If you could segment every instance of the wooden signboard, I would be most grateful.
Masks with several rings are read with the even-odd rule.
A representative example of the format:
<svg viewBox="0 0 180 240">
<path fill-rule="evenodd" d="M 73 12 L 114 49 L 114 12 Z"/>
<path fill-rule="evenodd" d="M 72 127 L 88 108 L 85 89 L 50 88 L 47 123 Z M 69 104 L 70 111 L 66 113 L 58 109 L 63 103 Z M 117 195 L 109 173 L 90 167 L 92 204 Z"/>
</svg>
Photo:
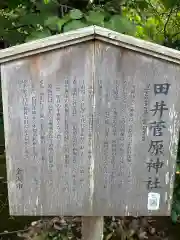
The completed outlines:
<svg viewBox="0 0 180 240">
<path fill-rule="evenodd" d="M 21 45 L 0 51 L 1 76 L 4 113 L 9 199 L 10 215 L 69 215 L 92 216 L 143 215 L 170 215 L 177 147 L 180 123 L 180 52 L 95 26 L 91 26 L 79 30 Z"/>
</svg>

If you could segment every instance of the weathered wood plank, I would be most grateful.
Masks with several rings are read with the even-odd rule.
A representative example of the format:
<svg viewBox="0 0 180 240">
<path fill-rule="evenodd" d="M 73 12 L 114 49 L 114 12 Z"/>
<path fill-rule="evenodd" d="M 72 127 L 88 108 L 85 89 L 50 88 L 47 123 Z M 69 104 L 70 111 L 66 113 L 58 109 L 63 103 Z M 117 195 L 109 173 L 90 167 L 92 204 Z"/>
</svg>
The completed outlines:
<svg viewBox="0 0 180 240">
<path fill-rule="evenodd" d="M 94 39 L 94 27 L 92 26 L 88 26 L 90 27 L 87 27 L 68 32 L 36 40 L 35 40 L 15 46 L 4 49 L 0 51 L 0 63 L 8 62 L 14 60 L 41 53 L 46 52 L 73 45 L 79 43 Z"/>
<path fill-rule="evenodd" d="M 172 196 L 171 188 L 174 177 L 176 154 L 178 140 L 180 119 L 179 118 L 180 106 L 178 103 L 180 87 L 179 76 L 180 78 L 179 65 L 175 65 L 139 54 L 101 42 L 96 42 L 95 63 L 96 68 L 95 77 L 95 97 L 96 95 L 94 132 L 95 136 L 95 182 L 93 211 L 99 216 L 114 215 L 170 215 L 170 204 Z M 150 193 L 149 201 L 151 198 L 151 193 L 155 193 L 155 196 L 160 197 L 160 201 L 157 205 L 158 210 L 151 212 L 151 207 L 148 203 L 148 193 Z M 164 87 L 169 86 L 169 90 L 167 95 L 154 93 L 154 84 L 165 84 Z M 153 115 L 155 112 L 151 110 L 157 107 L 157 114 Z M 150 176 L 152 178 L 148 188 L 148 181 Z M 162 118 L 159 117 L 160 111 L 162 109 Z M 159 136 L 153 136 L 154 131 Z M 156 178 L 160 183 L 154 182 Z M 160 105 L 163 100 L 165 105 Z M 160 122 L 158 126 L 155 122 Z M 158 106 L 155 105 L 157 101 Z"/>
<path fill-rule="evenodd" d="M 77 215 L 85 216 L 138 215 L 169 215 L 171 202 L 180 118 L 179 94 L 180 90 L 180 66 L 154 57 L 96 40 L 79 44 L 5 63 L 1 67 L 7 162 L 9 201 L 11 215 Z"/>
<path fill-rule="evenodd" d="M 111 44 L 141 53 L 164 60 L 180 64 L 180 52 L 177 50 L 170 48 L 151 42 L 136 38 L 132 36 L 125 35 L 108 29 L 97 26 L 95 26 L 95 39 L 103 41 L 107 43 Z"/>
<path fill-rule="evenodd" d="M 0 51 L 0 63 L 2 63 L 29 56 L 39 53 L 48 52 L 48 51 L 66 47 L 75 44 L 87 41 L 88 40 L 94 40 L 96 39 L 104 41 L 110 44 L 111 43 L 118 46 L 122 47 L 142 53 L 165 60 L 180 64 L 180 54 L 178 50 L 173 49 L 150 42 L 146 41 L 130 36 L 115 32 L 115 31 L 97 26 L 89 26 L 83 28 L 49 37 L 38 40 L 35 40 L 30 42 L 4 49 Z"/>
<path fill-rule="evenodd" d="M 3 94 L 5 121 L 6 143 L 7 154 L 9 191 L 10 213 L 14 215 L 56 215 L 57 213 L 63 215 L 84 215 L 91 213 L 90 186 L 90 180 L 89 176 L 90 170 L 92 149 L 92 136 L 87 138 L 88 134 L 92 132 L 90 123 L 92 120 L 91 108 L 92 110 L 92 73 L 88 70 L 92 68 L 92 52 L 94 48 L 93 43 L 88 43 L 70 47 L 63 50 L 35 56 L 6 64 L 2 66 Z"/>
</svg>

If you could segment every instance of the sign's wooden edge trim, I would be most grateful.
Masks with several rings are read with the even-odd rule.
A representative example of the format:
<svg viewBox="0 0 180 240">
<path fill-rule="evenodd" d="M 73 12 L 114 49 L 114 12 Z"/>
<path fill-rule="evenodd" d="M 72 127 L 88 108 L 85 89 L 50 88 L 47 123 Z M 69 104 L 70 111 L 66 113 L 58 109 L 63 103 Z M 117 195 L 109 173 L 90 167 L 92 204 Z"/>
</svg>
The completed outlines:
<svg viewBox="0 0 180 240">
<path fill-rule="evenodd" d="M 17 59 L 44 52 L 60 48 L 90 40 L 96 39 L 119 46 L 139 52 L 145 54 L 168 61 L 180 64 L 180 51 L 176 50 L 163 46 L 136 38 L 131 36 L 126 35 L 104 28 L 97 26 L 90 26 L 83 28 L 79 29 L 65 33 L 52 36 L 38 40 L 22 44 L 5 49 L 0 51 L 0 64 Z"/>
<path fill-rule="evenodd" d="M 153 43 L 146 41 L 130 36 L 115 32 L 116 31 L 109 30 L 101 27 L 95 26 L 95 38 L 115 45 L 123 47 L 129 49 L 158 58 L 180 64 L 180 51 L 176 50 L 163 46 Z"/>
<path fill-rule="evenodd" d="M 94 39 L 94 26 L 89 26 L 91 27 L 87 27 L 57 35 L 44 38 L 39 40 L 35 40 L 30 42 L 25 43 L 5 49 L 0 51 L 0 63 L 2 63 L 14 60 L 20 58 L 25 57 L 36 54 L 52 50 L 64 47 L 75 44 Z"/>
</svg>

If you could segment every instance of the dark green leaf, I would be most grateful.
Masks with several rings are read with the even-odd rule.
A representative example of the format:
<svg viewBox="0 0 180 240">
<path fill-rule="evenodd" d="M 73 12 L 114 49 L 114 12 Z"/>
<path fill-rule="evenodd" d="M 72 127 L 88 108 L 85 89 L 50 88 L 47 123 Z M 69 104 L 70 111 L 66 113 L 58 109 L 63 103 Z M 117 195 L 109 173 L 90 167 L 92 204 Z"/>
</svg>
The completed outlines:
<svg viewBox="0 0 180 240">
<path fill-rule="evenodd" d="M 83 13 L 79 10 L 78 9 L 74 9 L 72 10 L 71 10 L 69 14 L 71 19 L 76 20 L 78 20 L 82 18 L 83 17 Z"/>
<path fill-rule="evenodd" d="M 64 25 L 64 32 L 65 32 L 69 31 L 74 30 L 88 26 L 88 25 L 79 20 L 73 20 L 69 22 Z"/>
<path fill-rule="evenodd" d="M 45 26 L 50 28 L 52 30 L 56 30 L 57 28 L 57 23 L 59 20 L 60 19 L 56 16 L 51 16 L 47 18 L 44 23 Z"/>
<path fill-rule="evenodd" d="M 179 4 L 179 1 L 177 0 L 161 0 L 161 1 L 167 10 L 168 9 L 172 8 Z"/>
<path fill-rule="evenodd" d="M 131 34 L 132 33 L 135 31 L 135 26 L 126 18 L 119 15 L 113 15 L 109 21 L 105 23 L 105 27 L 106 27 L 110 29 L 118 32 Z"/>
<path fill-rule="evenodd" d="M 180 215 L 180 201 L 178 202 L 177 200 L 176 202 L 173 206 L 174 211 L 179 215 Z"/>
<path fill-rule="evenodd" d="M 57 28 L 58 32 L 62 32 L 62 29 L 64 25 L 67 21 L 66 19 L 59 19 L 57 23 Z"/>
<path fill-rule="evenodd" d="M 176 172 L 180 172 L 180 164 L 177 164 L 176 167 Z"/>
<path fill-rule="evenodd" d="M 38 2 L 37 0 L 36 5 L 36 9 L 39 10 L 41 15 L 46 15 L 46 19 L 49 16 L 57 16 L 58 14 L 58 8 L 59 6 L 56 1 L 51 1 L 47 4 L 44 4 L 42 1 Z"/>
<path fill-rule="evenodd" d="M 171 217 L 173 223 L 176 223 L 177 221 L 178 216 L 175 210 L 172 210 Z"/>
<path fill-rule="evenodd" d="M 89 11 L 87 15 L 85 17 L 88 23 L 96 25 L 104 26 L 104 20 L 105 16 L 103 12 L 97 11 Z"/>
<path fill-rule="evenodd" d="M 56 16 L 52 16 L 48 18 L 45 22 L 45 26 L 46 26 L 52 30 L 58 31 L 60 34 L 62 31 L 63 27 L 65 23 L 69 22 L 70 18 L 69 19 L 69 15 L 64 16 L 63 18 L 59 18 Z"/>
<path fill-rule="evenodd" d="M 148 9 L 149 5 L 146 1 L 142 0 L 140 0 L 136 2 L 138 8 L 142 10 Z"/>
<path fill-rule="evenodd" d="M 51 34 L 49 30 L 45 30 L 41 32 L 40 31 L 34 32 L 32 32 L 32 34 L 26 38 L 26 42 L 32 41 L 33 40 L 40 39 L 51 36 Z"/>
<path fill-rule="evenodd" d="M 27 5 L 29 1 L 27 0 L 9 0 L 7 1 L 8 3 L 8 8 L 12 9 L 17 7 L 17 6 L 21 4 L 26 5 Z"/>
<path fill-rule="evenodd" d="M 31 25 L 36 26 L 38 24 L 43 24 L 44 22 L 44 17 L 46 17 L 42 14 L 32 13 L 27 13 L 29 14 L 25 14 L 25 15 L 20 17 L 18 20 L 19 25 Z"/>
<path fill-rule="evenodd" d="M 11 30 L 12 26 L 12 22 L 11 19 L 8 19 L 4 16 L 0 16 L 0 35 L 3 36 L 3 34 L 1 32 L 2 29 L 3 31 L 4 32 L 6 28 L 9 29 L 10 28 Z"/>
<path fill-rule="evenodd" d="M 21 32 L 17 31 L 17 29 L 12 29 L 9 31 L 4 32 L 3 37 L 3 39 L 7 41 L 11 46 L 14 45 L 22 43 L 25 41 L 26 35 Z"/>
</svg>

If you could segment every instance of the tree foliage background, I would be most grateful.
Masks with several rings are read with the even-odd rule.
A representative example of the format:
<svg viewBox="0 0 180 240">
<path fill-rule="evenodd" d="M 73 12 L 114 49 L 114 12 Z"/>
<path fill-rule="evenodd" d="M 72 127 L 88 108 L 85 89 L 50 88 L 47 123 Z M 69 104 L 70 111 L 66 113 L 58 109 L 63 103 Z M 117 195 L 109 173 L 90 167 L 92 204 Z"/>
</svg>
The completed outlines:
<svg viewBox="0 0 180 240">
<path fill-rule="evenodd" d="M 22 43 L 72 30 L 94 24 L 114 30 L 118 32 L 134 36 L 142 39 L 160 44 L 175 49 L 180 50 L 180 0 L 90 0 L 0 0 L 0 48 L 4 48 Z M 180 214 L 180 168 L 178 163 L 172 212 L 172 217 L 173 223 L 177 221 Z M 1 113 L 0 126 L 3 126 L 2 115 Z"/>
<path fill-rule="evenodd" d="M 6 47 L 22 43 L 34 39 L 40 38 L 94 24 L 109 28 L 116 31 L 127 34 L 174 48 L 179 48 L 180 22 L 180 4 L 179 0 L 93 0 L 41 0 L 2 0 L 0 3 L 0 35 L 5 48 Z"/>
</svg>

